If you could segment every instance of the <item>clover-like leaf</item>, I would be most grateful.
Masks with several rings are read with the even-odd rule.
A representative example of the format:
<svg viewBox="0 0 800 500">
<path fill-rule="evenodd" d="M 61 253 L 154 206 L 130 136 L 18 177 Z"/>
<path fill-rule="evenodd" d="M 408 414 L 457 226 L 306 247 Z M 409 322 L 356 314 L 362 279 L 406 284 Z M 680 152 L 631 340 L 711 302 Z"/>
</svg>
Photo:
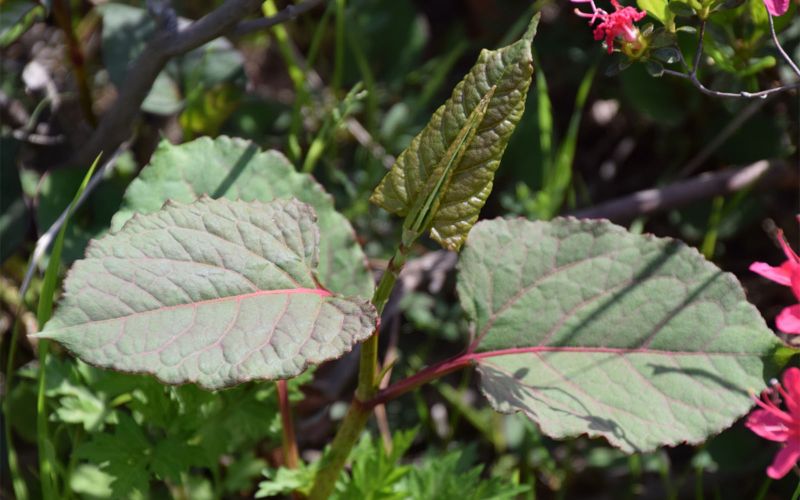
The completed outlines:
<svg viewBox="0 0 800 500">
<path fill-rule="evenodd" d="M 335 210 L 332 197 L 309 175 L 296 172 L 293 166 L 281 153 L 274 151 L 261 152 L 252 142 L 226 137 L 211 139 L 206 137 L 176 146 L 164 141 L 159 145 L 150 162 L 131 184 L 125 194 L 121 208 L 112 221 L 112 229 L 118 229 L 135 213 L 150 213 L 160 209 L 167 200 L 189 203 L 205 194 L 213 198 L 267 202 L 280 198 L 294 197 L 312 206 L 316 212 L 321 235 L 320 246 L 319 279 L 326 288 L 341 294 L 371 297 L 374 287 L 374 281 L 366 266 L 366 257 L 356 241 L 354 230 L 346 218 Z"/>
<path fill-rule="evenodd" d="M 255 379 L 281 379 L 296 376 L 309 365 L 339 357 L 373 332 L 377 319 L 374 307 L 364 300 L 341 297 L 320 286 L 316 279 L 319 237 L 312 208 L 295 200 L 266 203 L 203 199 L 187 206 L 170 202 L 161 210 L 152 214 L 134 216 L 122 229 L 91 243 L 85 259 L 75 263 L 65 282 L 65 296 L 55 315 L 39 336 L 59 341 L 86 362 L 122 371 L 151 373 L 166 383 L 194 382 L 211 390 Z"/>
<path fill-rule="evenodd" d="M 748 303 L 736 279 L 705 260 L 697 251 L 675 240 L 633 234 L 606 221 L 567 219 L 542 222 L 519 220 L 495 220 L 478 223 L 472 231 L 461 259 L 458 290 L 464 310 L 475 322 L 477 332 L 467 355 L 478 363 L 483 391 L 494 408 L 502 412 L 522 412 L 538 423 L 546 434 L 558 438 L 582 434 L 605 437 L 610 443 L 626 451 L 645 451 L 686 441 L 694 444 L 732 424 L 753 405 L 747 390 L 761 388 L 774 371 L 767 359 L 779 344 L 753 305 Z"/>
<path fill-rule="evenodd" d="M 483 50 L 473 68 L 455 88 L 449 100 L 437 110 L 427 125 L 413 140 L 378 186 L 371 198 L 372 202 L 395 214 L 406 217 L 421 198 L 427 198 L 432 185 L 431 177 L 444 172 L 452 172 L 448 184 L 442 191 L 438 209 L 432 220 L 431 236 L 446 249 L 459 250 L 492 189 L 494 175 L 510 137 L 522 115 L 533 70 L 531 46 L 538 22 L 538 14 L 533 19 L 524 37 L 512 45 L 493 51 Z M 491 97 L 474 134 L 465 134 L 463 129 L 473 126 L 469 120 L 487 94 Z M 469 143 L 455 150 L 458 155 L 456 164 L 446 170 L 441 167 L 454 152 L 453 144 L 468 136 Z"/>
</svg>

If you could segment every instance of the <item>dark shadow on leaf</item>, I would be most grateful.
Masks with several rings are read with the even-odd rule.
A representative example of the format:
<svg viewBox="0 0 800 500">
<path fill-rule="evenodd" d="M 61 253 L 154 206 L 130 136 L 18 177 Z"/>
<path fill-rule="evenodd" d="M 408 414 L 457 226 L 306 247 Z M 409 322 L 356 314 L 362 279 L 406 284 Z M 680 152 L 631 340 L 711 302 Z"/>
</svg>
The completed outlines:
<svg viewBox="0 0 800 500">
<path fill-rule="evenodd" d="M 660 375 L 664 374 L 677 373 L 692 377 L 701 378 L 708 380 L 731 392 L 737 393 L 749 398 L 748 392 L 740 387 L 734 385 L 725 379 L 715 374 L 702 369 L 692 368 L 677 368 L 673 366 L 669 366 L 657 365 L 651 363 L 647 365 L 653 368 L 653 375 Z"/>
<path fill-rule="evenodd" d="M 678 314 L 689 305 L 709 286 L 719 277 L 724 273 L 722 271 L 718 271 L 698 286 L 682 301 L 668 312 L 657 324 L 654 330 L 650 332 L 645 341 L 649 341 L 662 327 L 666 325 Z M 593 319 L 597 319 L 600 311 L 592 314 L 585 320 L 575 327 L 568 337 L 568 341 L 580 332 L 581 328 L 586 325 Z M 687 373 L 691 370 L 683 370 L 679 368 L 669 367 L 664 366 L 661 371 L 655 370 L 653 374 L 665 373 L 666 371 Z M 608 357 L 591 365 L 590 368 L 595 368 L 607 362 L 613 361 L 616 357 Z M 615 301 L 619 300 L 620 294 L 609 299 L 608 303 L 603 305 L 601 309 L 608 309 Z M 708 378 L 715 377 L 720 384 L 726 384 L 725 380 L 718 377 L 709 372 L 703 372 Z M 741 392 L 741 388 L 733 387 L 729 383 L 724 387 Z M 630 287 L 626 287 L 626 290 L 635 288 L 636 281 Z M 572 374 L 564 373 L 565 377 L 570 378 Z M 564 342 L 565 345 L 571 345 L 567 342 Z M 703 370 L 697 370 L 699 373 Z"/>
<path fill-rule="evenodd" d="M 618 292 L 611 295 L 605 302 L 573 328 L 560 342 L 563 345 L 570 345 L 573 338 L 580 333 L 585 326 L 597 320 L 617 302 L 636 289 L 641 283 L 654 276 L 658 270 L 664 266 L 669 260 L 675 256 L 682 246 L 678 241 L 670 241 L 659 255 L 647 263 L 646 267 L 639 272 L 631 281 L 632 282 Z M 674 316 L 682 307 L 672 311 L 670 317 Z M 697 295 L 695 293 L 689 297 L 692 298 Z M 687 302 L 687 300 L 683 302 L 684 307 Z"/>
<path fill-rule="evenodd" d="M 480 369 L 482 391 L 496 401 L 507 404 L 517 411 L 523 413 L 533 420 L 539 422 L 537 411 L 527 402 L 531 399 L 555 412 L 568 415 L 586 422 L 586 432 L 591 431 L 602 434 L 611 442 L 612 437 L 618 443 L 626 443 L 630 449 L 638 450 L 637 446 L 629 440 L 621 426 L 613 419 L 592 415 L 590 411 L 580 400 L 564 389 L 557 387 L 534 386 L 523 382 L 520 377 L 526 375 L 529 369 L 523 368 L 515 371 L 513 375 L 489 365 L 481 364 Z M 556 407 L 543 396 L 546 391 L 560 394 L 570 399 L 582 410 L 581 414 L 569 410 L 563 407 Z"/>
<path fill-rule="evenodd" d="M 517 370 L 516 370 L 513 376 L 514 379 L 520 380 L 524 379 L 524 377 L 528 374 L 530 370 L 527 368 L 521 368 Z"/>
<path fill-rule="evenodd" d="M 258 146 L 251 143 L 237 160 L 225 178 L 211 195 L 215 199 L 224 196 L 227 191 L 231 188 L 249 163 L 259 150 Z"/>
<path fill-rule="evenodd" d="M 682 245 L 676 241 L 671 241 L 657 257 L 653 259 L 632 279 L 630 283 L 618 292 L 611 295 L 606 301 L 574 327 L 561 340 L 560 345 L 575 345 L 571 342 L 586 326 L 599 319 L 615 304 L 647 280 L 656 276 L 656 272 L 675 256 Z M 711 285 L 724 274 L 720 269 L 703 282 L 693 288 L 683 300 L 664 315 L 655 325 L 648 335 L 642 339 L 645 344 L 649 343 L 661 329 L 683 310 L 690 305 Z M 607 344 L 593 347 L 609 347 Z"/>
</svg>

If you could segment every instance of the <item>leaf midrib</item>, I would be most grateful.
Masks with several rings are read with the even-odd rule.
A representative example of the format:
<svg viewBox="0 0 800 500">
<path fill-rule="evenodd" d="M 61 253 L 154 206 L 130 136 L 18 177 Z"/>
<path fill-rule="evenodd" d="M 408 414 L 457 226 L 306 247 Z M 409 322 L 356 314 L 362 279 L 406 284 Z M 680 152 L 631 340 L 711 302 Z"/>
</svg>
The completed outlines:
<svg viewBox="0 0 800 500">
<path fill-rule="evenodd" d="M 292 289 L 262 290 L 245 294 L 233 295 L 180 304 L 168 305 L 122 316 L 118 316 L 99 320 L 93 320 L 62 327 L 48 333 L 53 333 L 78 326 L 101 324 L 114 321 L 126 321 L 131 318 L 136 316 L 178 309 L 185 307 L 190 307 L 195 308 L 214 303 L 219 303 L 232 300 L 237 302 L 254 297 L 270 295 L 284 295 L 305 294 L 316 295 L 322 297 L 329 297 L 333 295 L 330 291 L 320 288 L 294 288 Z"/>
<path fill-rule="evenodd" d="M 640 354 L 644 355 L 683 356 L 731 356 L 735 357 L 744 356 L 750 357 L 762 353 L 759 352 L 693 351 L 668 350 L 636 347 L 631 348 L 615 347 L 580 346 L 533 346 L 473 352 L 466 355 L 468 359 L 478 362 L 482 359 L 508 355 L 549 352 L 566 353 L 607 354 L 630 355 Z"/>
</svg>

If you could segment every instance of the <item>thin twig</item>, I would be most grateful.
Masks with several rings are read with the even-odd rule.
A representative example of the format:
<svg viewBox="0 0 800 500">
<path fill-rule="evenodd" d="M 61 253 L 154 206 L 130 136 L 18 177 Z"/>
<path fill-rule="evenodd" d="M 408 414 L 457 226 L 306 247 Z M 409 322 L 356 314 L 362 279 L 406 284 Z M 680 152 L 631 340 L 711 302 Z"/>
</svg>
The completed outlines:
<svg viewBox="0 0 800 500">
<path fill-rule="evenodd" d="M 354 117 L 348 117 L 345 123 L 348 130 L 360 145 L 368 150 L 375 158 L 379 160 L 386 169 L 390 169 L 396 161 L 395 157 L 388 153 L 384 147 L 376 141 L 366 129 Z"/>
<path fill-rule="evenodd" d="M 770 13 L 765 4 L 763 6 L 767 13 L 768 19 L 769 21 L 770 31 L 773 42 L 785 61 L 792 69 L 797 76 L 800 77 L 800 69 L 794 62 L 791 58 L 785 51 L 780 43 L 775 30 L 773 18 L 772 14 Z"/>
<path fill-rule="evenodd" d="M 692 68 L 690 73 L 690 77 L 694 80 L 698 79 L 697 78 L 697 74 L 702 56 L 703 50 L 705 29 L 706 27 L 706 21 L 702 19 L 700 26 L 698 34 L 698 43 L 695 54 Z"/>
<path fill-rule="evenodd" d="M 65 221 L 68 213 L 71 207 L 68 205 L 58 218 L 42 236 L 38 239 L 31 258 L 22 284 L 20 288 L 20 295 L 24 297 L 39 262 L 44 255 Z M 107 173 L 116 163 L 119 157 L 130 146 L 128 141 L 119 147 L 114 153 L 91 178 L 82 194 L 75 204 L 74 210 L 77 210 L 94 189 L 103 179 Z"/>
<path fill-rule="evenodd" d="M 228 0 L 213 11 L 183 29 L 170 30 L 168 26 L 161 26 L 127 72 L 126 82 L 119 90 L 119 94 L 115 102 L 103 116 L 96 130 L 71 162 L 77 164 L 88 164 L 101 151 L 113 151 L 130 135 L 136 117 L 144 100 L 158 75 L 170 59 L 188 52 L 230 32 L 241 34 L 254 29 L 262 29 L 290 20 L 318 4 L 321 0 L 307 0 L 300 4 L 288 7 L 274 16 L 253 21 L 240 21 L 246 16 L 257 10 L 261 4 L 261 0 Z"/>
<path fill-rule="evenodd" d="M 737 93 L 717 91 L 706 87 L 699 79 L 697 74 L 702 57 L 706 22 L 702 20 L 698 32 L 698 44 L 694 58 L 693 67 L 689 68 L 680 49 L 677 52 L 681 64 L 688 73 L 667 69 L 663 69 L 663 73 L 672 76 L 688 80 L 702 93 L 710 96 L 724 98 L 734 98 L 763 99 L 771 95 L 800 87 L 800 81 L 791 83 L 774 88 L 756 92 L 751 92 L 741 91 Z M 800 76 L 800 72 L 785 52 L 779 42 L 775 33 L 771 15 L 770 18 L 770 23 L 773 39 L 778 49 L 796 73 Z"/>
<path fill-rule="evenodd" d="M 779 184 L 787 181 L 796 183 L 797 173 L 782 163 L 763 160 L 742 168 L 733 168 L 705 174 L 659 188 L 644 190 L 601 204 L 574 212 L 569 214 L 581 218 L 605 218 L 618 222 L 628 221 L 638 216 L 660 212 L 683 206 L 693 202 L 741 190 L 759 184 Z"/>
<path fill-rule="evenodd" d="M 328 0 L 306 0 L 296 5 L 290 5 L 274 16 L 239 22 L 228 34 L 230 37 L 240 37 L 258 31 L 263 30 L 276 25 L 293 19 L 321 4 Z"/>
<path fill-rule="evenodd" d="M 788 84 L 778 87 L 757 92 L 753 92 L 741 91 L 737 93 L 716 91 L 705 87 L 697 78 L 693 78 L 686 74 L 676 71 L 667 69 L 663 69 L 663 73 L 668 75 L 690 80 L 697 89 L 704 94 L 715 97 L 728 98 L 743 98 L 752 99 L 759 98 L 763 99 L 770 95 L 779 93 L 798 88 L 800 88 L 800 81 Z"/>
</svg>

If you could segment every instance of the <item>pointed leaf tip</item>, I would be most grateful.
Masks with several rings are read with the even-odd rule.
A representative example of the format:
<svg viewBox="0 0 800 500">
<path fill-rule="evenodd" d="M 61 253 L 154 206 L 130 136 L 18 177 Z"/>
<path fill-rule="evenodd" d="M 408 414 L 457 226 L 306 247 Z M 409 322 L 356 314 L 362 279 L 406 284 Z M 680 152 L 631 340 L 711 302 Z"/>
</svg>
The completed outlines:
<svg viewBox="0 0 800 500">
<path fill-rule="evenodd" d="M 537 12 L 532 18 L 530 22 L 522 39 L 528 42 L 532 42 L 536 35 L 538 30 L 538 25 L 541 17 L 541 13 Z"/>
<path fill-rule="evenodd" d="M 438 185 L 441 174 L 450 176 L 444 189 L 438 196 L 438 204 L 429 225 L 431 237 L 448 250 L 459 250 L 492 190 L 494 173 L 498 167 L 509 140 L 522 115 L 533 71 L 530 42 L 523 39 L 497 50 L 483 50 L 471 70 L 454 89 L 451 96 L 434 114 L 426 126 L 411 142 L 376 188 L 370 200 L 390 212 L 415 219 L 419 216 L 417 208 L 425 203 L 433 186 Z M 465 133 L 475 116 L 481 116 L 474 134 Z M 538 18 L 534 18 L 526 36 L 533 37 Z M 456 161 L 446 169 L 441 168 L 453 157 L 454 151 L 458 153 Z M 487 93 L 489 97 L 485 110 L 480 109 Z M 460 144 L 466 136 L 469 141 Z M 414 220 L 405 224 L 416 224 Z"/>
</svg>

